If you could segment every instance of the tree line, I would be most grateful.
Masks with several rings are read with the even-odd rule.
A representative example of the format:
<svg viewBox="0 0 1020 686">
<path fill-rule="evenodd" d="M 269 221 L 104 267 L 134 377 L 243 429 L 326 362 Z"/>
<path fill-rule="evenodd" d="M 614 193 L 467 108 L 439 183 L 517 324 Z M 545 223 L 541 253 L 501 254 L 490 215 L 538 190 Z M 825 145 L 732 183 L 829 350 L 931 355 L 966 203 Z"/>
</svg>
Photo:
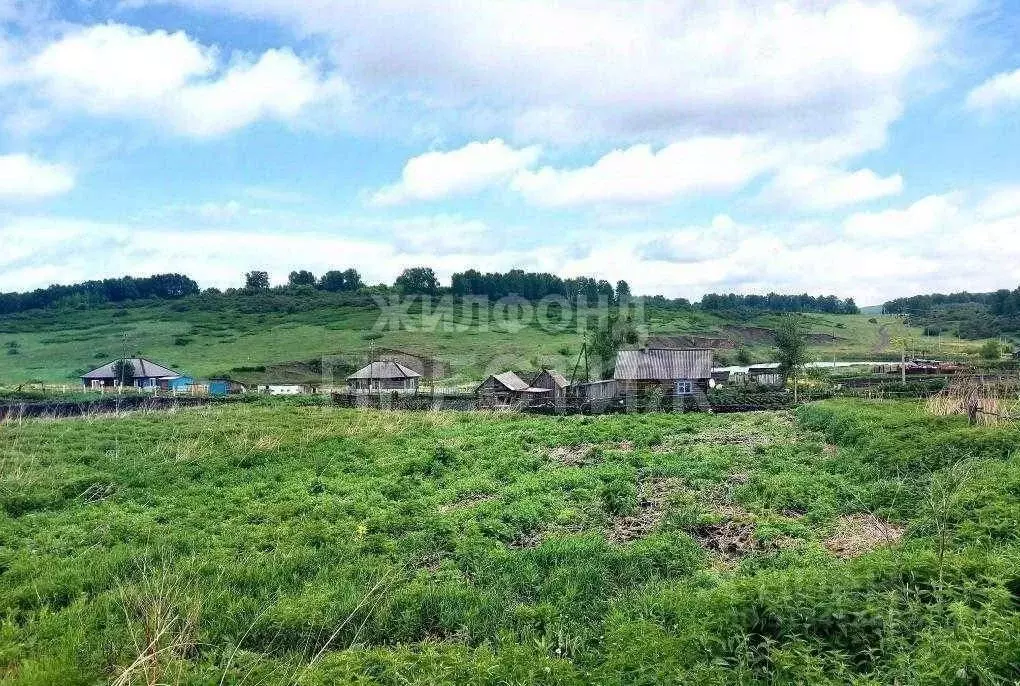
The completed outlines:
<svg viewBox="0 0 1020 686">
<path fill-rule="evenodd" d="M 825 296 L 811 296 L 807 294 L 787 295 L 772 293 L 766 295 L 712 294 L 703 295 L 700 305 L 702 309 L 709 311 L 726 311 L 779 312 L 788 313 L 811 312 L 835 314 L 859 314 L 860 311 L 853 298 L 841 299 L 833 295 Z"/>
<path fill-rule="evenodd" d="M 463 272 L 453 273 L 451 280 L 451 293 L 458 296 L 477 295 L 497 299 L 512 295 L 518 296 L 531 300 L 537 300 L 550 296 L 558 296 L 570 299 L 583 298 L 593 302 L 603 298 L 609 301 L 618 301 L 632 294 L 626 281 L 618 281 L 615 287 L 607 280 L 588 277 L 564 278 L 548 273 L 538 273 L 515 269 L 504 273 L 496 272 L 482 274 L 473 268 Z"/>
<path fill-rule="evenodd" d="M 61 305 L 75 305 L 92 306 L 107 303 L 151 298 L 174 299 L 199 293 L 199 285 L 189 277 L 179 274 L 159 274 L 148 277 L 137 278 L 129 276 L 88 281 L 69 285 L 54 285 L 28 292 L 0 293 L 0 314 L 9 314 Z"/>
<path fill-rule="evenodd" d="M 988 308 L 990 313 L 995 316 L 1010 317 L 1020 315 L 1020 287 L 1014 290 L 1002 289 L 992 292 L 979 293 L 961 292 L 946 294 L 940 293 L 899 298 L 884 303 L 883 311 L 888 314 L 925 315 L 940 307 L 948 305 L 973 304 L 983 305 Z"/>
<path fill-rule="evenodd" d="M 365 285 L 357 269 L 350 268 L 345 270 L 332 270 L 325 272 L 319 279 L 311 272 L 307 270 L 296 270 L 289 273 L 287 286 L 292 288 L 307 287 L 330 292 L 352 292 L 360 290 Z M 268 272 L 256 270 L 245 273 L 245 289 L 249 291 L 268 291 L 270 287 L 270 276 Z"/>
<path fill-rule="evenodd" d="M 484 273 L 472 268 L 452 275 L 449 287 L 443 287 L 433 269 L 424 265 L 404 269 L 392 284 L 366 285 L 357 269 L 330 270 L 319 276 L 308 270 L 295 270 L 289 273 L 286 285 L 272 288 L 269 271 L 253 270 L 245 273 L 243 287 L 226 289 L 226 296 L 280 290 L 300 293 L 302 289 L 330 292 L 394 292 L 412 295 L 430 295 L 479 296 L 498 299 L 512 295 L 534 301 L 554 295 L 570 300 L 620 302 L 632 295 L 628 282 L 621 280 L 614 285 L 607 280 L 588 277 L 565 278 L 546 272 L 528 272 L 520 269 Z M 61 305 L 92 306 L 106 303 L 149 298 L 173 299 L 200 293 L 198 285 L 188 277 L 177 274 L 163 274 L 144 278 L 126 277 L 91 281 L 70 285 L 56 285 L 26 293 L 0 293 L 0 315 Z M 767 295 L 708 294 L 701 299 L 700 308 L 711 311 L 744 311 L 859 313 L 853 298 L 841 299 L 834 296 L 784 295 L 771 293 Z M 693 307 L 687 299 L 654 295 L 641 297 L 648 306 L 687 310 Z M 204 293 L 213 296 L 222 294 L 218 289 L 208 288 Z"/>
</svg>

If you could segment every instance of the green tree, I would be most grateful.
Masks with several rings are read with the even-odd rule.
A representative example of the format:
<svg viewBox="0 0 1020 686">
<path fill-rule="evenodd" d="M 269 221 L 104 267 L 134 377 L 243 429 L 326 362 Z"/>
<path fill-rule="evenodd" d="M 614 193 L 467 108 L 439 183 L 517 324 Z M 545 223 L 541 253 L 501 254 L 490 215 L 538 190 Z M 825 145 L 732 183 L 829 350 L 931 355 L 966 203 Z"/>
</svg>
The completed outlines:
<svg viewBox="0 0 1020 686">
<path fill-rule="evenodd" d="M 266 291 L 270 288 L 269 274 L 265 271 L 251 271 L 246 273 L 245 278 L 245 288 L 249 291 Z"/>
<path fill-rule="evenodd" d="M 339 292 L 344 290 L 344 273 L 338 270 L 331 270 L 324 273 L 321 277 L 318 284 L 320 289 L 330 292 Z"/>
<path fill-rule="evenodd" d="M 794 381 L 794 400 L 798 400 L 798 386 L 800 373 L 807 360 L 807 345 L 806 336 L 799 318 L 792 316 L 785 316 L 776 330 L 775 354 L 779 364 L 779 372 L 784 379 Z"/>
<path fill-rule="evenodd" d="M 589 358 L 594 364 L 601 378 L 606 378 L 614 372 L 616 354 L 625 345 L 635 345 L 638 341 L 638 334 L 630 318 L 621 318 L 617 315 L 612 315 L 606 319 L 599 325 L 589 327 L 589 340 L 588 344 Z"/>
<path fill-rule="evenodd" d="M 358 271 L 353 268 L 349 268 L 343 271 L 343 290 L 348 291 L 356 291 L 362 288 L 364 284 Z"/>
<path fill-rule="evenodd" d="M 628 283 L 624 280 L 619 280 L 616 285 L 616 296 L 617 302 L 621 302 L 631 296 L 631 291 Z"/>
<path fill-rule="evenodd" d="M 412 267 L 404 270 L 397 278 L 393 285 L 406 294 L 411 294 L 434 295 L 439 292 L 439 283 L 435 273 L 430 267 Z"/>
<path fill-rule="evenodd" d="M 288 278 L 288 282 L 290 286 L 314 286 L 316 282 L 316 278 L 312 272 L 305 270 L 291 271 Z"/>
<path fill-rule="evenodd" d="M 999 340 L 987 340 L 982 346 L 980 352 L 982 358 L 989 360 L 998 360 L 1002 355 L 1002 346 Z"/>
<path fill-rule="evenodd" d="M 132 361 L 128 359 L 121 359 L 114 362 L 112 369 L 113 375 L 116 383 L 122 386 L 132 385 L 136 371 Z"/>
</svg>

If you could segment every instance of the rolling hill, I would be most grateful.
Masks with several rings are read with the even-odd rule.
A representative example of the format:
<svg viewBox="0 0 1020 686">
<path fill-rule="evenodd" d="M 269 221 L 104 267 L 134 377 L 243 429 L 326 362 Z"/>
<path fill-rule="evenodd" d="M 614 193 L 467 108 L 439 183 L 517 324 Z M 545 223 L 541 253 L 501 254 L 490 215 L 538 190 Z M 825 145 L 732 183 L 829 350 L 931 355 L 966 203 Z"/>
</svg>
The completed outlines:
<svg viewBox="0 0 1020 686">
<path fill-rule="evenodd" d="M 451 297 L 433 309 L 416 306 L 384 312 L 376 300 L 366 294 L 332 293 L 306 289 L 247 294 L 196 294 L 173 300 L 144 300 L 32 310 L 0 317 L 0 383 L 15 384 L 31 381 L 74 384 L 80 373 L 117 357 L 140 354 L 199 378 L 224 374 L 243 381 L 308 381 L 322 379 L 321 364 L 324 357 L 334 358 L 337 374 L 384 350 L 398 350 L 437 360 L 442 370 L 440 382 L 446 385 L 470 384 L 492 369 L 536 369 L 545 364 L 569 371 L 576 362 L 584 328 L 571 313 L 558 317 L 532 317 L 527 303 L 517 312 L 473 312 Z M 956 356 L 975 354 L 980 342 L 960 340 L 946 333 L 939 339 L 924 336 L 921 328 L 904 326 L 901 316 L 803 314 L 810 333 L 811 354 L 817 359 L 867 360 L 899 358 L 893 341 L 907 336 L 911 350 L 933 355 Z M 649 335 L 679 337 L 689 345 L 715 347 L 719 363 L 735 363 L 738 358 L 765 362 L 770 356 L 771 332 L 780 315 L 726 315 L 669 305 L 647 304 L 639 318 Z M 599 313 L 585 310 L 578 313 L 582 321 Z"/>
</svg>

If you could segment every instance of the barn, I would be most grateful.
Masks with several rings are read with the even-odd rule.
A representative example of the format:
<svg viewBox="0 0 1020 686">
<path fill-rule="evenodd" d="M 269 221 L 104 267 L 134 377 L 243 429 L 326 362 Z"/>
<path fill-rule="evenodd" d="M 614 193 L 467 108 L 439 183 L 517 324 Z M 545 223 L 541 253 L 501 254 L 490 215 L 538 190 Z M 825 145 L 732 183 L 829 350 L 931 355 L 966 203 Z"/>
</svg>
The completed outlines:
<svg viewBox="0 0 1020 686">
<path fill-rule="evenodd" d="M 659 388 L 665 397 L 681 396 L 693 396 L 704 398 L 712 375 L 712 351 L 708 349 L 643 349 L 618 351 L 614 376 L 620 396 L 639 395 Z"/>
<path fill-rule="evenodd" d="M 508 371 L 498 374 L 491 375 L 476 389 L 477 405 L 482 408 L 509 407 L 517 407 L 526 405 L 550 393 L 552 389 L 548 388 L 530 386 L 514 372 Z"/>
<path fill-rule="evenodd" d="M 351 390 L 357 392 L 393 390 L 400 390 L 416 392 L 422 375 L 418 372 L 396 361 L 374 361 L 347 377 L 348 384 Z"/>
</svg>

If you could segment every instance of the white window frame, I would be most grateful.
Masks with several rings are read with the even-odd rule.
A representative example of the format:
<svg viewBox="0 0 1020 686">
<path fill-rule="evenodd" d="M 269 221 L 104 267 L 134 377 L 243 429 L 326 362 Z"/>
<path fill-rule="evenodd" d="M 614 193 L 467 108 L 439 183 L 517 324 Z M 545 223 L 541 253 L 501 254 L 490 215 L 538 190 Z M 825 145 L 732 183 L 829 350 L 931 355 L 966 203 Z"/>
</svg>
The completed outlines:
<svg viewBox="0 0 1020 686">
<path fill-rule="evenodd" d="M 685 379 L 675 380 L 675 391 L 677 395 L 689 395 L 693 394 L 693 383 L 689 380 Z"/>
</svg>

